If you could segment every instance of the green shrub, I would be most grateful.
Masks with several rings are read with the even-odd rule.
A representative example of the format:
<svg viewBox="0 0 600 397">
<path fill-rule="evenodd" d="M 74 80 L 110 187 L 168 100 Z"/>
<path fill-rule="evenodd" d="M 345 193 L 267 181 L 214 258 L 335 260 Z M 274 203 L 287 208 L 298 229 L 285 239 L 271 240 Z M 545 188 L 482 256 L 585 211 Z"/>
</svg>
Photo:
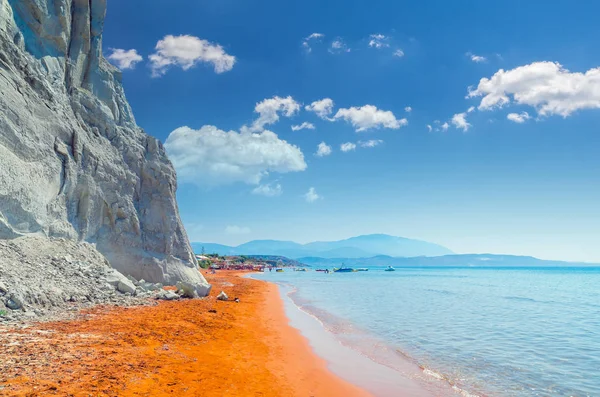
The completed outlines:
<svg viewBox="0 0 600 397">
<path fill-rule="evenodd" d="M 204 269 L 208 269 L 211 265 L 211 262 L 208 260 L 199 260 L 198 263 L 199 266 Z"/>
</svg>

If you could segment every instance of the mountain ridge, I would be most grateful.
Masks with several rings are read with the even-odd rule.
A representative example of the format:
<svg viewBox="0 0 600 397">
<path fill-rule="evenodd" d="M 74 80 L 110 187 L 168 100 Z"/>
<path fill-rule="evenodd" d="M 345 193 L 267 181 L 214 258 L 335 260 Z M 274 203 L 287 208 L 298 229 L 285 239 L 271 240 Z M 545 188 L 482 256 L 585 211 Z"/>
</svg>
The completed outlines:
<svg viewBox="0 0 600 397">
<path fill-rule="evenodd" d="M 346 257 L 355 258 L 370 257 L 378 255 L 386 255 L 400 257 L 427 256 L 440 256 L 454 253 L 449 249 L 437 244 L 425 241 L 382 234 L 369 234 L 333 241 L 318 241 L 302 244 L 291 241 L 269 240 L 253 240 L 237 246 L 230 246 L 212 243 L 193 242 L 192 246 L 197 254 L 201 251 L 203 246 L 206 253 L 218 253 L 224 255 L 279 255 L 294 258 L 315 256 L 327 258 Z"/>
</svg>

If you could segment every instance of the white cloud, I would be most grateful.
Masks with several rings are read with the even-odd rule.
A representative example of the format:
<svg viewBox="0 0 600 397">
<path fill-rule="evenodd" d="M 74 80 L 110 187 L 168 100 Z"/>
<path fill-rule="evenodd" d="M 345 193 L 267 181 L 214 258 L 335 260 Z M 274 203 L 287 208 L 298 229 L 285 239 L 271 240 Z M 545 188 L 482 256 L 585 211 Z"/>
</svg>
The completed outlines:
<svg viewBox="0 0 600 397">
<path fill-rule="evenodd" d="M 446 121 L 445 123 L 441 125 L 442 132 L 443 130 L 444 132 L 448 130 L 449 129 L 449 125 Z"/>
<path fill-rule="evenodd" d="M 451 121 L 454 126 L 458 129 L 463 129 L 461 130 L 466 131 L 472 126 L 466 121 L 467 112 L 456 114 L 452 117 Z"/>
<path fill-rule="evenodd" d="M 412 112 L 412 107 L 408 106 L 406 107 L 405 108 L 405 112 L 409 113 Z"/>
<path fill-rule="evenodd" d="M 321 157 L 327 156 L 331 154 L 332 152 L 331 146 L 327 145 L 325 142 L 321 142 L 317 147 L 317 151 L 315 154 L 316 156 Z"/>
<path fill-rule="evenodd" d="M 324 37 L 324 34 L 318 33 L 313 33 L 307 37 L 306 40 L 316 39 Z"/>
<path fill-rule="evenodd" d="M 514 122 L 519 123 L 524 123 L 525 121 L 530 119 L 532 117 L 527 113 L 529 112 L 523 112 L 519 114 L 517 113 L 511 113 L 507 115 L 507 119 Z"/>
<path fill-rule="evenodd" d="M 433 129 L 431 125 L 428 125 L 426 126 L 429 132 L 432 132 Z"/>
<path fill-rule="evenodd" d="M 263 184 L 258 186 L 252 190 L 252 194 L 265 196 L 270 197 L 280 196 L 282 193 L 282 186 L 279 184 L 272 185 L 270 184 Z"/>
<path fill-rule="evenodd" d="M 251 229 L 247 227 L 242 227 L 235 225 L 230 225 L 225 228 L 225 233 L 235 235 L 251 234 Z"/>
<path fill-rule="evenodd" d="M 137 50 L 133 49 L 128 50 L 111 48 L 111 54 L 107 58 L 115 64 L 120 70 L 134 69 L 137 63 L 143 60 L 142 56 L 138 54 Z"/>
<path fill-rule="evenodd" d="M 405 54 L 403 50 L 399 49 L 398 49 L 394 51 L 393 56 L 398 57 L 403 57 Z"/>
<path fill-rule="evenodd" d="M 155 45 L 156 52 L 149 57 L 151 63 L 152 73 L 155 78 L 164 75 L 170 66 L 180 66 L 183 70 L 187 70 L 202 62 L 212 64 L 216 73 L 221 73 L 229 71 L 232 69 L 236 61 L 235 57 L 226 53 L 220 45 L 211 43 L 207 41 L 194 36 L 186 35 L 177 36 L 167 35 Z"/>
<path fill-rule="evenodd" d="M 361 107 L 342 108 L 335 114 L 334 119 L 343 119 L 352 124 L 355 128 L 357 132 L 363 131 L 374 128 L 383 128 L 397 129 L 408 124 L 408 122 L 405 118 L 398 120 L 391 111 L 383 111 L 372 105 L 366 105 Z"/>
<path fill-rule="evenodd" d="M 359 145 L 364 148 L 372 148 L 377 146 L 383 143 L 383 140 L 370 140 L 366 141 L 359 141 Z"/>
<path fill-rule="evenodd" d="M 480 63 L 487 62 L 487 58 L 486 57 L 477 55 L 470 52 L 467 52 L 466 55 L 468 57 L 474 62 L 476 63 Z"/>
<path fill-rule="evenodd" d="M 334 104 L 333 100 L 329 98 L 324 98 L 324 99 L 312 102 L 310 105 L 305 106 L 305 110 L 310 111 L 316 113 L 319 117 L 323 119 L 327 119 L 329 115 L 333 112 L 333 108 Z"/>
<path fill-rule="evenodd" d="M 356 149 L 356 144 L 349 142 L 348 142 L 340 145 L 340 149 L 342 152 L 346 152 L 353 151 Z"/>
<path fill-rule="evenodd" d="M 259 114 L 259 118 L 255 121 L 250 129 L 253 132 L 258 132 L 262 131 L 265 125 L 274 124 L 280 119 L 280 113 L 289 118 L 299 111 L 300 105 L 290 96 L 283 98 L 276 96 L 275 97 L 263 100 L 255 105 L 255 112 Z"/>
<path fill-rule="evenodd" d="M 301 123 L 303 124 L 298 125 L 294 125 L 290 128 L 294 131 L 297 131 L 305 129 L 309 129 L 314 130 L 315 128 L 315 127 L 312 123 L 306 122 Z"/>
<path fill-rule="evenodd" d="M 583 73 L 571 72 L 558 63 L 554 62 L 537 62 L 506 71 L 501 69 L 490 78 L 481 79 L 476 89 L 471 89 L 467 97 L 482 97 L 479 107 L 480 110 L 487 110 L 504 106 L 512 101 L 518 104 L 532 106 L 541 116 L 558 115 L 566 117 L 578 110 L 596 108 L 600 108 L 600 68 L 593 68 Z"/>
<path fill-rule="evenodd" d="M 468 108 L 467 113 L 470 113 L 474 111 L 476 109 L 474 108 L 476 107 L 472 106 Z"/>
<path fill-rule="evenodd" d="M 214 126 L 207 125 L 198 130 L 194 130 L 188 127 L 181 127 L 171 132 L 164 145 L 177 171 L 178 179 L 183 182 L 212 186 L 240 182 L 251 184 L 259 184 L 262 178 L 271 172 L 282 173 L 304 171 L 307 167 L 303 154 L 299 148 L 281 139 L 273 132 L 266 130 L 261 133 L 223 131 Z"/>
<path fill-rule="evenodd" d="M 318 195 L 314 187 L 310 187 L 307 193 L 305 194 L 304 195 L 305 200 L 310 203 L 312 203 L 323 197 Z"/>
<path fill-rule="evenodd" d="M 349 52 L 351 51 L 347 46 L 342 39 L 338 38 L 338 39 L 333 40 L 328 51 L 333 54 L 335 54 L 345 52 Z"/>
<path fill-rule="evenodd" d="M 369 47 L 372 47 L 378 49 L 389 47 L 389 38 L 384 35 L 380 34 L 373 34 L 371 35 L 370 36 Z"/>
<path fill-rule="evenodd" d="M 321 33 L 312 33 L 303 40 L 302 45 L 309 54 L 312 50 L 312 49 L 310 45 L 311 40 L 318 40 L 322 39 L 325 35 Z"/>
</svg>

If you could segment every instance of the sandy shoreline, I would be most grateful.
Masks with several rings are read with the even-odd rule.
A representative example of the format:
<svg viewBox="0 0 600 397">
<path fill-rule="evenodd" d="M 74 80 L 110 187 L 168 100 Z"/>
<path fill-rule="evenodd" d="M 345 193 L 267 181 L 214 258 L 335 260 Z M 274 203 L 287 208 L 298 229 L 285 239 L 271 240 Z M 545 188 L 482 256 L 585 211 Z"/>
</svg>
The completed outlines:
<svg viewBox="0 0 600 397">
<path fill-rule="evenodd" d="M 80 320 L 39 324 L 24 330 L 1 329 L 0 342 L 0 394 L 10 396 L 60 395 L 81 396 L 94 395 L 145 396 L 177 395 L 230 396 L 370 396 L 367 392 L 342 380 L 328 370 L 325 361 L 315 355 L 305 338 L 289 325 L 277 285 L 238 276 L 234 273 L 222 272 L 207 277 L 214 287 L 209 299 L 178 302 L 162 302 L 155 306 L 129 308 L 99 307 L 90 311 Z M 241 303 L 215 301 L 215 297 L 223 289 L 231 298 L 240 297 Z"/>
</svg>

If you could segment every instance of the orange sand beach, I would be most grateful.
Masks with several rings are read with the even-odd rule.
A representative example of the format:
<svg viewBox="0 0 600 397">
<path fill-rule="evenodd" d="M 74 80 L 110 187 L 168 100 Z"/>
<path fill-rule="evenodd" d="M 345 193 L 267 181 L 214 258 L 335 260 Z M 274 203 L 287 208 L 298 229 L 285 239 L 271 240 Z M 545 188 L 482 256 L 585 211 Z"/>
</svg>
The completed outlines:
<svg viewBox="0 0 600 397">
<path fill-rule="evenodd" d="M 127 308 L 99 307 L 87 312 L 79 320 L 38 324 L 26 329 L 0 329 L 0 395 L 7 396 L 299 396 L 370 396 L 367 392 L 342 380 L 328 370 L 325 362 L 313 353 L 308 343 L 297 330 L 289 326 L 276 285 L 241 277 L 230 271 L 206 276 L 213 285 L 211 296 L 207 299 L 160 303 L 154 306 Z M 240 303 L 216 301 L 216 296 L 223 289 L 231 298 L 240 297 Z"/>
</svg>

